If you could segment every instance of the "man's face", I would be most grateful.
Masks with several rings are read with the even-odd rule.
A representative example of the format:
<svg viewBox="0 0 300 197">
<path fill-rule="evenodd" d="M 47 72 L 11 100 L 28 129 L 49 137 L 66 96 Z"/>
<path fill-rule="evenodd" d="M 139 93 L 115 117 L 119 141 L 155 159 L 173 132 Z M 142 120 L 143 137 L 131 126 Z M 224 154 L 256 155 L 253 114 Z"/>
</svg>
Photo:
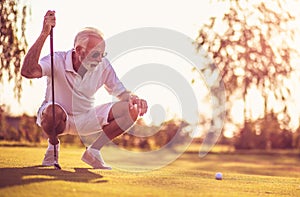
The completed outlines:
<svg viewBox="0 0 300 197">
<path fill-rule="evenodd" d="M 83 66 L 88 70 L 92 70 L 96 68 L 102 60 L 102 59 L 105 55 L 105 44 L 104 40 L 97 37 L 91 36 L 87 45 L 87 46 L 84 51 L 80 57 L 80 60 Z"/>
</svg>

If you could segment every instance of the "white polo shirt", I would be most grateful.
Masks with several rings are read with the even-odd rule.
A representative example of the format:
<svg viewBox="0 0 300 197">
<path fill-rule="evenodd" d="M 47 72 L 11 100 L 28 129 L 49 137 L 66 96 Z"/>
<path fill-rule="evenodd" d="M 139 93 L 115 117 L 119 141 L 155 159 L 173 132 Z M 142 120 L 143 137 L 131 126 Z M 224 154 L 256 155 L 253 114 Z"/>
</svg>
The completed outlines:
<svg viewBox="0 0 300 197">
<path fill-rule="evenodd" d="M 100 87 L 104 85 L 104 86 L 108 93 L 114 96 L 118 96 L 126 90 L 124 86 L 117 76 L 108 59 L 103 58 L 101 63 L 97 67 L 95 70 L 86 72 L 83 78 L 73 69 L 72 56 L 72 50 L 64 52 L 54 52 L 54 73 L 55 95 L 55 102 L 61 105 L 69 115 L 78 115 L 86 112 L 94 108 L 95 94 Z M 48 102 L 52 101 L 51 65 L 50 55 L 41 58 L 39 63 L 42 68 L 42 72 L 43 76 L 47 76 L 47 86 L 45 98 L 44 102 Z"/>
</svg>

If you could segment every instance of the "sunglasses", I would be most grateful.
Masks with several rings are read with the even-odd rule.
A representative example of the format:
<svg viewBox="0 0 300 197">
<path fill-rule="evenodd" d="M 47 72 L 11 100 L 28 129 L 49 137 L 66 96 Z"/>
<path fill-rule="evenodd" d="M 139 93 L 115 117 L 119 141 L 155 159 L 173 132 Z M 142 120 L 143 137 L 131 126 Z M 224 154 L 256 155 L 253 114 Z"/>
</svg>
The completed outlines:
<svg viewBox="0 0 300 197">
<path fill-rule="evenodd" d="M 94 51 L 90 53 L 90 57 L 94 58 L 98 58 L 100 56 L 101 58 L 105 58 L 103 57 L 107 56 L 107 52 L 104 52 L 102 53 L 98 51 Z"/>
</svg>

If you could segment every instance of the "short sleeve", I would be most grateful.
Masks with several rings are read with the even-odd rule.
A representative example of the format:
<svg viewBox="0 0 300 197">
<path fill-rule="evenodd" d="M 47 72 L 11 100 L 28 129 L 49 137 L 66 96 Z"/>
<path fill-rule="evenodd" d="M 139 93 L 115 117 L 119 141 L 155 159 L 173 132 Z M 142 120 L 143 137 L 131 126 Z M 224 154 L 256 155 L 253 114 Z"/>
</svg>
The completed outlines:
<svg viewBox="0 0 300 197">
<path fill-rule="evenodd" d="M 103 62 L 105 65 L 105 70 L 104 75 L 105 73 L 105 79 L 104 86 L 108 93 L 114 96 L 118 96 L 125 91 L 126 91 L 126 89 L 123 84 L 119 79 L 117 76 L 115 71 L 107 59 Z"/>
<path fill-rule="evenodd" d="M 48 55 L 40 59 L 39 64 L 41 65 L 42 71 L 42 75 L 45 76 L 50 76 L 51 74 L 51 59 L 50 55 Z"/>
</svg>

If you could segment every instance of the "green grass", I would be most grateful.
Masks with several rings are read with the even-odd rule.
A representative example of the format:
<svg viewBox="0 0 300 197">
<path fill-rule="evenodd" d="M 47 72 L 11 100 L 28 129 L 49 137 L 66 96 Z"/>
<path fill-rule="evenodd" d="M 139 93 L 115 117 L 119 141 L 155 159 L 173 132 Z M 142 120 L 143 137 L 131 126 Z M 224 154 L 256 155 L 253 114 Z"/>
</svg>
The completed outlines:
<svg viewBox="0 0 300 197">
<path fill-rule="evenodd" d="M 114 169 L 110 171 L 97 170 L 91 169 L 80 160 L 84 148 L 74 147 L 62 147 L 60 155 L 60 163 L 63 169 L 61 171 L 55 170 L 51 167 L 40 167 L 38 166 L 43 158 L 45 147 L 6 147 L 2 146 L 0 152 L 0 196 L 61 196 L 65 197 L 72 196 L 153 196 L 300 196 L 300 157 L 298 152 L 280 152 L 264 153 L 252 151 L 246 152 L 222 152 L 217 149 L 203 158 L 199 158 L 197 150 L 192 148 L 171 164 L 158 170 L 138 173 L 127 172 Z M 215 172 L 223 172 L 223 180 L 219 181 L 214 179 Z"/>
</svg>

